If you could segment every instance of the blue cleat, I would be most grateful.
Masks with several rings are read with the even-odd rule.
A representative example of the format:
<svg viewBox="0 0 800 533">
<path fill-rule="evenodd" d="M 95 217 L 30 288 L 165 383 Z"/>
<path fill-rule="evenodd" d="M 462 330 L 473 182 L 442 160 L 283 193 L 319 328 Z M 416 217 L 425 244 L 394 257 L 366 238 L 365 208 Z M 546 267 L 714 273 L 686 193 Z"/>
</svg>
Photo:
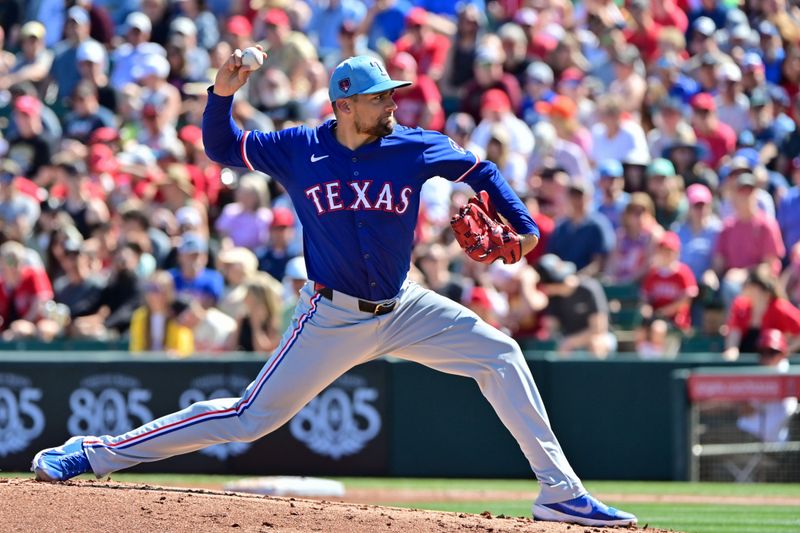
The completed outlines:
<svg viewBox="0 0 800 533">
<path fill-rule="evenodd" d="M 64 481 L 87 472 L 91 472 L 91 467 L 82 445 L 84 436 L 71 437 L 63 446 L 45 449 L 37 453 L 33 460 L 31 469 L 36 475 L 36 481 Z"/>
<path fill-rule="evenodd" d="M 563 502 L 547 504 L 533 503 L 532 512 L 535 520 L 564 522 L 590 526 L 623 526 L 634 525 L 638 522 L 635 515 L 609 507 L 590 495 L 588 494 Z"/>
</svg>

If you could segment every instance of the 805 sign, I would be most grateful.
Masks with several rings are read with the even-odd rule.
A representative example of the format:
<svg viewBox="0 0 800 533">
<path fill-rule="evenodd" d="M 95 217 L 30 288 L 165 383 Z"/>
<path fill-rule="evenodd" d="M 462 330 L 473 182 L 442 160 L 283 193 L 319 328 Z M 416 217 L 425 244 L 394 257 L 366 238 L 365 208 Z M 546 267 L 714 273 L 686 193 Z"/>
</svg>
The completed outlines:
<svg viewBox="0 0 800 533">
<path fill-rule="evenodd" d="M 67 423 L 67 429 L 73 435 L 119 435 L 151 420 L 153 416 L 147 405 L 152 395 L 150 391 L 139 387 L 138 380 L 124 376 L 111 376 L 113 383 L 108 383 L 109 380 L 99 380 L 89 381 L 86 386 L 74 390 L 69 399 L 71 414 Z"/>
</svg>

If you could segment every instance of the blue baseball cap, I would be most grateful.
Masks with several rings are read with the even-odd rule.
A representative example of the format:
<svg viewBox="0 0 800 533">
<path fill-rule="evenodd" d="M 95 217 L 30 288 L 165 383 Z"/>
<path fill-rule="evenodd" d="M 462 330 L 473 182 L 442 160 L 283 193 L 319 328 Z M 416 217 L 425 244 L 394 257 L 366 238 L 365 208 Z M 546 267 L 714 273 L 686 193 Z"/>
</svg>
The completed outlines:
<svg viewBox="0 0 800 533">
<path fill-rule="evenodd" d="M 383 64 L 377 58 L 370 56 L 362 55 L 349 58 L 339 64 L 335 69 L 331 77 L 329 88 L 329 96 L 331 101 L 352 96 L 358 94 L 374 94 L 397 88 L 412 85 L 410 81 L 391 80 Z"/>
<path fill-rule="evenodd" d="M 623 176 L 623 169 L 622 165 L 619 161 L 611 159 L 607 159 L 602 161 L 598 167 L 598 174 L 600 178 L 618 178 Z"/>
</svg>

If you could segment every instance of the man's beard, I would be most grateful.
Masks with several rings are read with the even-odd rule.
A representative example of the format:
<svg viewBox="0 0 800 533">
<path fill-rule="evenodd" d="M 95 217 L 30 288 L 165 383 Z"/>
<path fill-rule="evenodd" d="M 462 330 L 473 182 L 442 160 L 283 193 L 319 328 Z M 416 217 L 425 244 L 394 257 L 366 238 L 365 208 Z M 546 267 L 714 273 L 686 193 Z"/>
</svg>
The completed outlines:
<svg viewBox="0 0 800 533">
<path fill-rule="evenodd" d="M 366 134 L 380 138 L 390 135 L 393 131 L 395 120 L 393 115 L 387 120 L 384 118 L 375 124 L 367 125 L 360 122 L 357 117 L 355 121 L 356 131 L 360 134 Z"/>
</svg>

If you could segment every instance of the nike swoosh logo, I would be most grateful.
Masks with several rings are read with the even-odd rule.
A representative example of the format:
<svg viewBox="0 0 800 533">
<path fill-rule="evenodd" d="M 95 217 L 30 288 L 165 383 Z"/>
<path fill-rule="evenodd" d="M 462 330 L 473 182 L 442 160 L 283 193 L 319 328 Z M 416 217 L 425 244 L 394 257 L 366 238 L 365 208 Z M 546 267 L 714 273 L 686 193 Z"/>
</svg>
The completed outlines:
<svg viewBox="0 0 800 533">
<path fill-rule="evenodd" d="M 314 154 L 312 154 L 310 158 L 310 159 L 312 163 L 317 162 L 330 156 L 328 155 L 317 156 Z"/>
</svg>

